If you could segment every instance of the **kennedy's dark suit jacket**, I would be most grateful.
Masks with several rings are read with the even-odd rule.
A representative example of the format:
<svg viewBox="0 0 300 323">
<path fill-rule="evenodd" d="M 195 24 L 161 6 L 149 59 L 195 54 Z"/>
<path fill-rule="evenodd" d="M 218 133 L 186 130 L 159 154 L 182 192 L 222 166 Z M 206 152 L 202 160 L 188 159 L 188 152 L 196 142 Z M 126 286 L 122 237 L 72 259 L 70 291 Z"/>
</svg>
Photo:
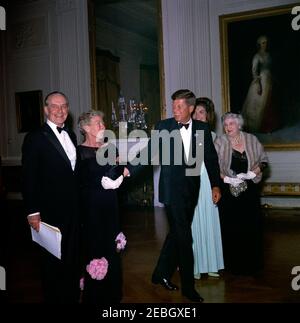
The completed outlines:
<svg viewBox="0 0 300 323">
<path fill-rule="evenodd" d="M 174 155 L 175 146 L 178 145 L 178 141 L 172 141 L 169 147 L 170 153 L 170 165 L 165 165 L 161 164 L 161 171 L 159 183 L 159 200 L 166 205 L 180 203 L 184 201 L 189 201 L 195 204 L 198 198 L 200 179 L 200 168 L 199 171 L 198 176 L 186 176 L 186 172 L 187 168 L 194 168 L 195 165 L 188 166 L 184 157 L 184 151 L 182 143 L 180 139 L 179 141 L 182 146 L 182 165 L 176 165 Z M 192 120 L 192 128 L 190 152 L 194 158 L 196 154 L 197 145 L 202 144 L 204 149 L 204 160 L 212 186 L 219 186 L 219 174 L 220 174 L 217 154 L 214 146 L 208 124 L 200 121 Z M 174 118 L 170 118 L 161 121 L 156 125 L 155 129 L 159 131 L 166 130 L 170 132 L 178 128 L 178 124 Z M 198 142 L 196 130 L 204 130 L 204 142 Z M 131 174 L 138 172 L 143 166 L 133 166 L 129 165 L 128 168 Z M 163 151 L 169 148 L 161 141 L 159 147 L 159 155 L 161 160 Z M 151 143 L 149 143 L 148 148 L 150 153 Z"/>
<path fill-rule="evenodd" d="M 65 152 L 57 138 L 49 126 L 45 123 L 40 129 L 27 135 L 24 140 L 22 151 L 23 181 L 23 193 L 26 215 L 31 213 L 40 212 L 41 220 L 51 225 L 59 227 L 62 233 L 62 260 L 65 262 L 73 262 L 74 252 L 78 252 L 77 246 L 78 244 L 78 225 L 79 221 L 78 200 L 78 189 L 77 172 L 72 170 L 71 164 Z M 70 137 L 76 148 L 76 138 L 74 133 L 69 133 Z"/>
</svg>

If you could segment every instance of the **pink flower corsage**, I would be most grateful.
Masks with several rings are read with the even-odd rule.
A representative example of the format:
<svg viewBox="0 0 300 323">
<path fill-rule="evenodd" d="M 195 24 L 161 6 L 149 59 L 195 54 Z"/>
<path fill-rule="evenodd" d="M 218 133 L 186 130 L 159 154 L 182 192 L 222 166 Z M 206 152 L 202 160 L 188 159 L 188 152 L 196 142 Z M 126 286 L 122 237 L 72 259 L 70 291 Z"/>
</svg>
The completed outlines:
<svg viewBox="0 0 300 323">
<path fill-rule="evenodd" d="M 115 240 L 115 241 L 117 245 L 117 251 L 119 252 L 121 250 L 125 249 L 125 247 L 127 243 L 127 241 L 125 236 L 121 231 L 117 236 Z"/>
<path fill-rule="evenodd" d="M 108 262 L 105 257 L 100 258 L 102 259 L 93 259 L 90 263 L 90 264 L 86 266 L 86 269 L 92 278 L 92 279 L 101 280 L 106 276 L 108 268 Z"/>
<path fill-rule="evenodd" d="M 83 276 L 80 280 L 80 290 L 83 291 L 84 289 L 84 278 Z"/>
</svg>

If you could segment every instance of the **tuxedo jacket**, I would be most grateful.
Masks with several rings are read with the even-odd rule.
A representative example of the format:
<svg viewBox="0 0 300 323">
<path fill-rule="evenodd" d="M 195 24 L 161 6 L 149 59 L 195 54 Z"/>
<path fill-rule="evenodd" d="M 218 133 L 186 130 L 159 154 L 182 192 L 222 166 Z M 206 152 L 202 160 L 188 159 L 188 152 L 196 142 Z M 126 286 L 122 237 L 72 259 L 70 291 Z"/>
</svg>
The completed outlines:
<svg viewBox="0 0 300 323">
<path fill-rule="evenodd" d="M 77 164 L 74 171 L 73 171 L 69 160 L 63 148 L 51 128 L 45 123 L 40 129 L 34 132 L 27 134 L 24 140 L 22 148 L 22 190 L 26 215 L 40 211 L 42 221 L 59 228 L 62 233 L 62 257 L 71 244 L 77 244 L 78 224 L 79 217 L 78 210 L 78 187 Z M 73 132 L 68 133 L 76 148 L 76 138 Z"/>
<path fill-rule="evenodd" d="M 183 145 L 180 134 L 178 131 L 180 138 L 179 143 L 183 146 L 181 147 L 182 155 L 181 157 L 182 161 L 179 166 L 174 155 L 178 144 L 177 140 L 171 140 L 170 144 L 167 148 L 161 140 L 158 147 L 160 160 L 161 162 L 163 152 L 168 148 L 170 155 L 170 163 L 166 165 L 160 162 L 161 168 L 159 183 L 159 201 L 167 205 L 172 204 L 181 203 L 185 204 L 186 201 L 192 201 L 195 206 L 198 198 L 200 183 L 200 167 L 196 176 L 187 176 L 186 172 L 188 168 L 193 169 L 196 164 L 188 165 L 188 164 L 185 158 Z M 200 121 L 192 120 L 192 125 L 190 147 L 190 153 L 194 159 L 196 156 L 197 145 L 203 145 L 204 153 L 204 160 L 208 173 L 212 187 L 219 186 L 219 175 L 220 173 L 217 154 L 213 143 L 211 133 L 208 124 Z M 177 121 L 173 118 L 160 121 L 154 129 L 160 131 L 165 130 L 171 132 L 174 130 L 179 129 Z M 134 175 L 142 167 L 141 165 L 135 166 L 129 165 L 129 171 Z M 203 142 L 199 141 L 197 130 L 204 130 L 204 138 Z M 148 144 L 148 156 L 151 155 L 151 139 Z"/>
</svg>

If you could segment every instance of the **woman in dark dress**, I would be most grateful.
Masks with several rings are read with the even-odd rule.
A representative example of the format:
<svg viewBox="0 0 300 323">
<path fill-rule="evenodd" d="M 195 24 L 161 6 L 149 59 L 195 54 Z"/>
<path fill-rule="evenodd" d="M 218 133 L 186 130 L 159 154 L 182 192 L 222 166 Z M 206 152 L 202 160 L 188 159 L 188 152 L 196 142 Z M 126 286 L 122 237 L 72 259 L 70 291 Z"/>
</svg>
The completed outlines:
<svg viewBox="0 0 300 323">
<path fill-rule="evenodd" d="M 260 197 L 258 184 L 262 178 L 262 172 L 267 166 L 268 160 L 263 147 L 254 135 L 241 131 L 243 120 L 242 116 L 232 113 L 226 113 L 222 118 L 223 127 L 225 131 L 224 135 L 216 139 L 215 144 L 219 159 L 221 175 L 223 182 L 221 187 L 222 191 L 222 197 L 219 203 L 219 207 L 221 223 L 225 266 L 225 270 L 229 271 L 234 274 L 254 275 L 263 267 L 263 219 L 260 208 Z"/>
<path fill-rule="evenodd" d="M 83 303 L 97 304 L 102 303 L 120 303 L 122 296 L 122 278 L 120 254 L 119 252 L 124 246 L 124 237 L 117 238 L 120 232 L 117 193 L 115 189 L 104 189 L 100 182 L 112 167 L 109 165 L 100 166 L 97 162 L 96 157 L 97 150 L 103 146 L 102 140 L 105 127 L 103 121 L 103 113 L 99 111 L 91 111 L 83 114 L 79 117 L 79 127 L 85 138 L 84 142 L 78 147 L 78 155 L 80 159 L 81 197 L 81 209 L 83 229 L 83 260 L 84 280 Z M 115 184 L 114 188 L 118 188 L 124 177 L 120 176 L 117 181 L 110 181 Z M 123 244 L 121 247 L 118 243 L 121 238 Z"/>
</svg>

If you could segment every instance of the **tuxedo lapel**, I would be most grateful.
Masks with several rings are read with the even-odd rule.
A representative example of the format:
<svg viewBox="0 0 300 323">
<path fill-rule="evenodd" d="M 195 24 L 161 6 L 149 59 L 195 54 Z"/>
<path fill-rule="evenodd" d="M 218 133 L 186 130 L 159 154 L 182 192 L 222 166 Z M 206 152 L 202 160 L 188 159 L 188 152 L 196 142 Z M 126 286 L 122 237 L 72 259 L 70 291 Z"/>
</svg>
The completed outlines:
<svg viewBox="0 0 300 323">
<path fill-rule="evenodd" d="M 179 126 L 178 127 L 178 122 L 173 118 L 172 120 L 171 118 L 170 128 L 168 129 L 170 133 L 174 130 L 178 130 L 179 132 L 179 133 L 176 134 L 179 135 L 180 141 L 181 141 L 182 163 L 183 161 L 182 166 L 184 163 L 185 159 L 184 148 L 182 138 L 180 132 Z M 175 151 L 177 151 L 177 149 L 175 149 L 174 144 L 176 144 L 177 140 L 178 139 L 174 139 L 174 140 L 170 146 L 170 155 L 173 162 L 174 162 L 175 158 Z"/>
<path fill-rule="evenodd" d="M 71 168 L 71 163 L 61 144 L 49 126 L 45 123 L 42 128 L 42 131 L 43 133 L 51 144 L 53 145 L 58 152 Z"/>
<path fill-rule="evenodd" d="M 73 131 L 67 130 L 67 134 L 68 133 L 71 140 L 75 147 L 77 147 L 77 139 L 75 133 Z"/>
<path fill-rule="evenodd" d="M 190 144 L 191 144 L 189 152 L 189 159 L 196 156 L 196 125 L 194 121 L 192 119 L 192 126 L 191 137 Z"/>
<path fill-rule="evenodd" d="M 179 129 L 178 123 L 174 118 L 170 119 L 172 120 L 170 124 L 170 130 L 169 128 L 170 132 L 176 129 Z"/>
</svg>

